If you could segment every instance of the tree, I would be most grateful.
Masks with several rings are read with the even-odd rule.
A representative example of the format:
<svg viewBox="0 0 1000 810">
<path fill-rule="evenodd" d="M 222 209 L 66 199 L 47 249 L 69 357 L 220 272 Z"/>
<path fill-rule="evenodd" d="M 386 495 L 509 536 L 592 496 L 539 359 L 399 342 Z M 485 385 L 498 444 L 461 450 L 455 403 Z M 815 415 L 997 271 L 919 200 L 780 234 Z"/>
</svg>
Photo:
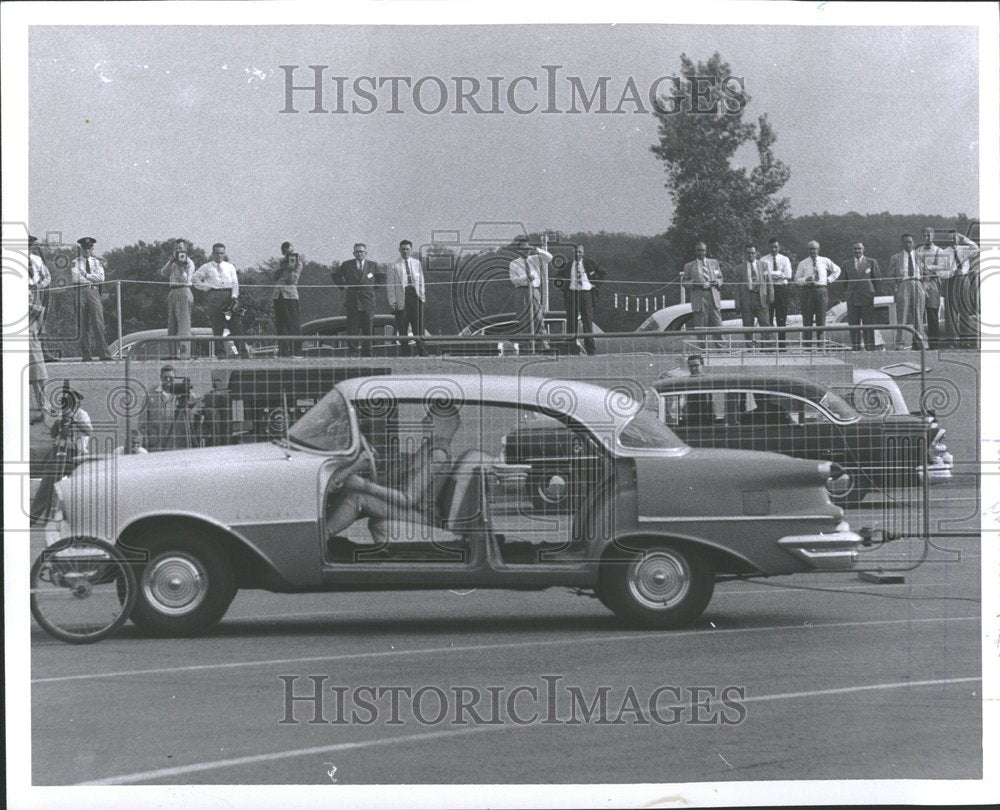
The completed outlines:
<svg viewBox="0 0 1000 810">
<path fill-rule="evenodd" d="M 674 203 L 674 215 L 667 237 L 675 254 L 690 257 L 694 241 L 706 241 L 711 256 L 733 261 L 742 255 L 742 245 L 748 242 L 760 244 L 788 218 L 789 199 L 776 196 L 788 179 L 791 171 L 772 152 L 776 137 L 765 113 L 755 123 L 744 122 L 744 112 L 751 99 L 717 52 L 706 63 L 696 62 L 681 54 L 681 75 L 677 77 L 674 96 L 662 97 L 653 112 L 659 122 L 659 143 L 650 149 L 665 164 L 666 186 Z M 751 171 L 731 164 L 738 149 L 751 142 L 756 146 L 758 163 Z"/>
</svg>

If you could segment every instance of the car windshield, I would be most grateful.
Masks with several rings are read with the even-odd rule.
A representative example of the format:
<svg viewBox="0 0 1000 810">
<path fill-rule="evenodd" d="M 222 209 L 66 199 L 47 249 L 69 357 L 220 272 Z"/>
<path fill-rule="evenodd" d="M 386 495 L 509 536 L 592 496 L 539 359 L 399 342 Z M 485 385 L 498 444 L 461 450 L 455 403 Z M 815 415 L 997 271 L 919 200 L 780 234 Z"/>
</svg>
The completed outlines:
<svg viewBox="0 0 1000 810">
<path fill-rule="evenodd" d="M 640 325 L 636 331 L 639 332 L 653 332 L 660 331 L 660 326 L 655 318 L 656 317 L 650 317 Z"/>
<path fill-rule="evenodd" d="M 829 389 L 823 396 L 819 402 L 820 406 L 825 408 L 835 416 L 839 421 L 854 421 L 860 418 L 860 414 L 840 396 Z"/>
<path fill-rule="evenodd" d="M 663 423 L 658 418 L 656 414 L 648 410 L 641 410 L 635 414 L 622 430 L 619 436 L 619 442 L 623 447 L 641 449 L 662 449 L 681 448 L 685 446 L 684 442 Z"/>
<path fill-rule="evenodd" d="M 327 394 L 289 429 L 288 436 L 291 441 L 303 447 L 330 452 L 347 451 L 352 445 L 351 423 L 348 406 L 342 395 L 335 389 Z"/>
</svg>

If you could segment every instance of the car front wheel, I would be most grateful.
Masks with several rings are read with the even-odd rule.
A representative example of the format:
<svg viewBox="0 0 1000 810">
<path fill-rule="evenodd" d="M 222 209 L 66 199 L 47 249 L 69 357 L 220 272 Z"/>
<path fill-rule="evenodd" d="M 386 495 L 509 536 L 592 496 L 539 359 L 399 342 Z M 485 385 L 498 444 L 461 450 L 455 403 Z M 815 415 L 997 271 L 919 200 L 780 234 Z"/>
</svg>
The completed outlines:
<svg viewBox="0 0 1000 810">
<path fill-rule="evenodd" d="M 131 618 L 136 625 L 150 633 L 163 636 L 191 636 L 207 631 L 221 619 L 235 596 L 236 589 L 232 567 L 229 557 L 208 538 L 197 535 L 167 535 L 156 535 L 137 545 L 149 555 L 140 573 L 137 599 Z"/>
<path fill-rule="evenodd" d="M 633 625 L 661 629 L 672 629 L 687 625 L 699 616 L 708 605 L 714 590 L 714 573 L 705 555 L 696 549 L 683 545 L 665 544 L 652 546 L 641 552 L 629 555 L 616 555 L 604 561 L 599 584 L 599 597 L 616 615 Z"/>
</svg>

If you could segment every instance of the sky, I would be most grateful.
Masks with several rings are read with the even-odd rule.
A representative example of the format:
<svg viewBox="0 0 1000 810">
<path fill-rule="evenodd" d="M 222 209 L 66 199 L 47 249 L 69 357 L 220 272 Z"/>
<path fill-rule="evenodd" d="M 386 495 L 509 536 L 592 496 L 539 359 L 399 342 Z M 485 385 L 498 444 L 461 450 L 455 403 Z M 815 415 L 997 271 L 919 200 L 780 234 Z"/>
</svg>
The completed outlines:
<svg viewBox="0 0 1000 810">
<path fill-rule="evenodd" d="M 627 101 L 621 115 L 571 111 L 571 75 L 589 93 L 601 76 L 608 76 L 608 109 L 615 109 L 631 78 L 644 96 L 656 79 L 678 73 L 681 52 L 702 61 L 718 50 L 749 94 L 748 120 L 767 112 L 778 138 L 774 151 L 793 171 L 785 190 L 793 215 L 823 212 L 979 214 L 978 59 L 976 30 L 958 27 L 832 27 L 584 24 L 516 26 L 32 26 L 29 37 L 29 208 L 32 233 L 61 233 L 67 242 L 86 234 L 98 239 L 98 250 L 183 235 L 204 248 L 222 240 L 239 268 L 263 262 L 288 238 L 308 258 L 325 263 L 349 258 L 354 241 L 365 241 L 372 259 L 390 260 L 403 237 L 420 246 L 442 230 L 466 244 L 477 222 L 517 223 L 498 230 L 621 231 L 650 235 L 667 230 L 672 210 L 661 164 L 649 150 L 656 141 L 656 119 Z M 324 65 L 323 108 L 337 107 L 335 76 L 345 76 L 344 113 L 311 113 L 314 93 L 296 90 L 288 113 L 283 65 L 297 66 L 290 75 L 298 86 L 312 83 L 311 65 Z M 392 114 L 391 82 L 374 91 L 377 107 L 370 115 L 349 110 L 373 105 L 351 85 L 362 77 L 409 77 L 411 89 L 399 82 L 399 113 Z M 482 87 L 474 97 L 487 112 L 456 114 L 455 76 L 473 77 Z M 423 76 L 418 103 L 429 111 L 439 102 L 439 77 L 449 98 L 442 113 L 420 113 L 411 87 Z M 536 111 L 517 115 L 506 95 L 517 76 L 535 77 L 537 92 L 524 81 L 514 86 L 513 105 Z M 556 65 L 556 104 L 548 104 L 546 65 Z M 500 104 L 492 105 L 490 77 L 496 77 Z"/>
</svg>

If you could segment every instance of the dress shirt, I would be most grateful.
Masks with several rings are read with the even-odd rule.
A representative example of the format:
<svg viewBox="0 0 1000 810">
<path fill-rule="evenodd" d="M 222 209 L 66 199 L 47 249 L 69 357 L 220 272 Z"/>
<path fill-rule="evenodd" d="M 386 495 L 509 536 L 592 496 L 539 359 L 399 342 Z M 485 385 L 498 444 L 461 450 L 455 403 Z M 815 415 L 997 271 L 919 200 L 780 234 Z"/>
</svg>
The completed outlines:
<svg viewBox="0 0 1000 810">
<path fill-rule="evenodd" d="M 239 285 L 237 272 L 234 266 L 227 261 L 218 262 L 210 261 L 204 264 L 195 271 L 192 281 L 196 288 L 203 291 L 213 289 L 230 289 L 233 298 L 237 298 L 239 294 Z"/>
<path fill-rule="evenodd" d="M 816 286 L 824 286 L 835 281 L 841 273 L 840 267 L 827 257 L 817 256 L 814 265 L 812 257 L 807 257 L 798 263 L 795 275 L 795 282 L 804 282 L 815 274 L 814 282 Z"/>
<path fill-rule="evenodd" d="M 586 274 L 582 260 L 574 260 L 572 267 L 569 286 L 570 290 L 587 291 L 592 290 L 593 286 Z"/>
<path fill-rule="evenodd" d="M 105 279 L 105 273 L 103 265 L 100 260 L 94 257 L 87 259 L 81 257 L 74 260 L 71 266 L 71 283 L 76 284 L 88 285 L 102 283 Z"/>
<path fill-rule="evenodd" d="M 191 286 L 193 276 L 195 272 L 195 265 L 189 257 L 186 261 L 186 265 L 182 267 L 171 259 L 160 269 L 160 275 L 169 278 L 169 283 L 171 287 L 183 286 L 187 287 Z"/>
<path fill-rule="evenodd" d="M 391 265 L 386 287 L 389 303 L 392 309 L 401 310 L 405 308 L 405 290 L 408 285 L 407 262 L 409 262 L 409 277 L 419 299 L 425 302 L 425 281 L 421 262 L 411 256 L 408 260 L 400 258 Z"/>
<path fill-rule="evenodd" d="M 914 252 L 923 276 L 924 275 L 929 278 L 935 278 L 944 268 L 948 264 L 947 254 L 939 246 L 931 244 L 930 246 L 922 245 L 916 248 Z"/>
<path fill-rule="evenodd" d="M 967 275 L 970 271 L 972 258 L 978 252 L 978 248 L 972 248 L 962 245 L 947 248 L 945 252 L 947 261 L 947 274 L 963 276 Z"/>
<path fill-rule="evenodd" d="M 792 277 L 792 270 L 791 263 L 788 257 L 779 253 L 776 257 L 771 254 L 766 255 L 760 261 L 764 263 L 774 285 L 779 286 L 787 285 Z"/>
<path fill-rule="evenodd" d="M 545 264 L 553 258 L 552 254 L 541 248 L 536 248 L 537 253 L 526 257 L 520 257 L 510 262 L 509 269 L 510 282 L 516 287 L 525 286 L 540 287 L 542 270 Z"/>
<path fill-rule="evenodd" d="M 50 285 L 51 277 L 48 269 L 40 257 L 34 254 L 29 254 L 30 264 L 29 287 L 38 290 L 46 288 Z"/>
</svg>

